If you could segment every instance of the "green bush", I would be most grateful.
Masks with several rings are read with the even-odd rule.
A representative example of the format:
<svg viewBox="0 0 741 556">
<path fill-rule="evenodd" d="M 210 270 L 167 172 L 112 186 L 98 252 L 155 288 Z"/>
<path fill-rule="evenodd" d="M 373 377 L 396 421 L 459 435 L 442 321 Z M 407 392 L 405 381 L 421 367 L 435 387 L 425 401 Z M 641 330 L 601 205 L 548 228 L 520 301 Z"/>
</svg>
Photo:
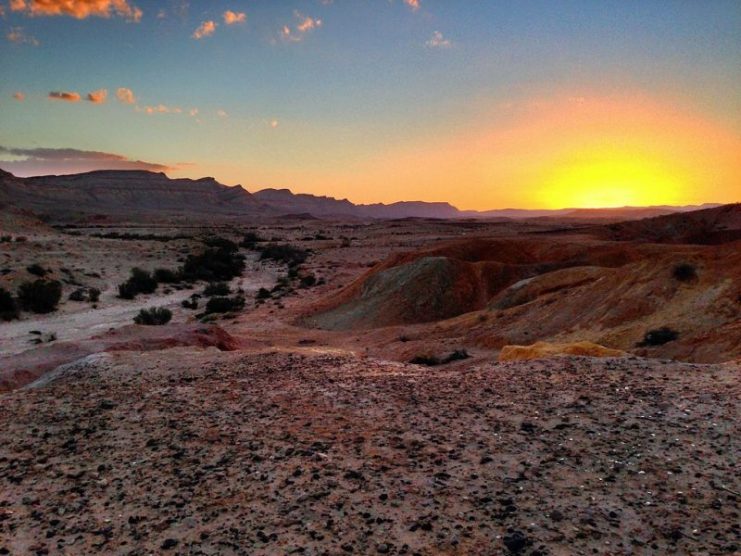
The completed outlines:
<svg viewBox="0 0 741 556">
<path fill-rule="evenodd" d="M 127 281 L 127 282 L 118 285 L 118 298 L 130 300 L 135 298 L 138 292 L 138 291 L 134 285 Z"/>
<path fill-rule="evenodd" d="M 62 292 L 62 286 L 60 282 L 55 280 L 49 280 L 39 279 L 32 282 L 26 282 L 21 285 L 19 289 L 18 296 L 22 308 L 33 312 L 42 314 L 51 312 L 55 310 L 61 298 Z"/>
<path fill-rule="evenodd" d="M 14 320 L 19 318 L 19 312 L 17 304 L 11 293 L 3 288 L 0 288 L 0 319 L 6 321 Z"/>
<path fill-rule="evenodd" d="M 123 299 L 134 299 L 138 293 L 149 294 L 157 290 L 157 281 L 150 273 L 136 267 L 131 269 L 131 275 L 125 283 L 118 285 L 119 297 Z"/>
<path fill-rule="evenodd" d="M 134 317 L 134 323 L 141 325 L 163 325 L 169 322 L 172 318 L 172 314 L 170 310 L 166 308 L 152 308 L 148 309 L 142 309 L 137 316 Z"/>
<path fill-rule="evenodd" d="M 208 300 L 206 307 L 206 314 L 219 313 L 223 313 L 237 311 L 243 309 L 246 300 L 241 296 L 236 296 L 234 297 L 213 297 Z"/>
<path fill-rule="evenodd" d="M 131 274 L 129 281 L 136 288 L 139 293 L 148 294 L 154 293 L 157 288 L 157 280 L 147 271 L 135 267 L 131 269 Z"/>
<path fill-rule="evenodd" d="M 203 295 L 208 297 L 221 296 L 225 296 L 230 295 L 231 291 L 228 285 L 224 282 L 212 282 L 207 285 L 203 291 Z"/>
</svg>

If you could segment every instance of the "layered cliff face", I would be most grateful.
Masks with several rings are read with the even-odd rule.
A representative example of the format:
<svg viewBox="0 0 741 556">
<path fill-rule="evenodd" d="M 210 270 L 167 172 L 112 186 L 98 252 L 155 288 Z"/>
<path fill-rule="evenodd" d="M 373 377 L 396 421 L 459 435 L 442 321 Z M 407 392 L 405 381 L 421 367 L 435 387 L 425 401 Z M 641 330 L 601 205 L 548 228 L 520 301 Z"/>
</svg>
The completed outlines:
<svg viewBox="0 0 741 556">
<path fill-rule="evenodd" d="M 240 186 L 230 187 L 221 184 L 212 178 L 192 179 L 170 179 L 165 174 L 142 171 L 96 171 L 87 173 L 62 176 L 44 176 L 20 179 L 4 172 L 0 177 L 0 201 L 10 202 L 19 207 L 50 215 L 88 213 L 123 215 L 152 214 L 162 213 L 187 215 L 191 214 L 236 215 L 263 213 L 271 211 Z"/>
</svg>

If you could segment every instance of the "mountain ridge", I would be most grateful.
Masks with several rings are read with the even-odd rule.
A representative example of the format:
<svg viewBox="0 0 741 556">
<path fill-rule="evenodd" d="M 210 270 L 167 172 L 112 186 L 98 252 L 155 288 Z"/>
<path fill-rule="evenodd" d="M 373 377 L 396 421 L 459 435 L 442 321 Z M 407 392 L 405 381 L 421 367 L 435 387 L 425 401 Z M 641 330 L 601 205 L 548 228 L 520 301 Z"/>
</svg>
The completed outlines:
<svg viewBox="0 0 741 556">
<path fill-rule="evenodd" d="M 510 208 L 479 211 L 459 209 L 448 202 L 402 201 L 391 203 L 357 204 L 345 199 L 294 192 L 286 188 L 265 188 L 252 193 L 240 185 L 228 186 L 220 183 L 214 177 L 190 178 L 170 178 L 165 173 L 142 170 L 97 170 L 77 174 L 40 176 L 20 178 L 0 168 L 0 202 L 37 213 L 60 217 L 72 214 L 133 215 L 218 216 L 229 217 L 254 216 L 309 215 L 320 218 L 392 219 L 415 218 L 454 219 L 487 219 L 570 218 L 583 220 L 622 219 L 638 219 L 719 206 L 711 203 L 702 205 L 604 208 L 522 209 Z"/>
</svg>

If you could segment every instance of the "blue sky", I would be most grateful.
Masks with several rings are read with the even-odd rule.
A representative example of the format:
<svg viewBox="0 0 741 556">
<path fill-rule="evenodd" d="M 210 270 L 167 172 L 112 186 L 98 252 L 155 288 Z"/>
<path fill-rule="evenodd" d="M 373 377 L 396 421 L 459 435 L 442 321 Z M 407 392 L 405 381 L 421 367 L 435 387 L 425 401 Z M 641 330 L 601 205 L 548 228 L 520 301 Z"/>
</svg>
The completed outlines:
<svg viewBox="0 0 741 556">
<path fill-rule="evenodd" d="M 500 183 L 487 182 L 480 172 L 435 168 L 433 157 L 442 152 L 521 124 L 504 107 L 563 102 L 566 98 L 607 99 L 629 105 L 623 112 L 631 118 L 638 98 L 641 106 L 662 106 L 688 120 L 706 120 L 732 152 L 741 133 L 741 4 L 736 1 L 681 2 L 501 1 L 370 0 L 298 1 L 72 1 L 77 12 L 54 14 L 30 0 L 3 3 L 2 27 L 5 38 L 0 44 L 0 137 L 0 166 L 24 173 L 64 172 L 70 162 L 13 154 L 12 149 L 65 148 L 114 154 L 132 161 L 145 161 L 169 167 L 169 175 L 213 175 L 227 184 L 243 183 L 249 190 L 273 186 L 368 201 L 423 197 L 433 200 L 449 199 L 479 209 L 505 200 L 515 176 L 496 174 Z M 693 191 L 686 199 L 735 195 L 730 182 L 709 191 Z M 422 160 L 427 152 L 431 169 L 394 171 L 402 160 Z M 48 98 L 53 90 L 80 94 L 77 103 Z M 739 175 L 738 158 L 730 154 L 724 159 L 729 175 Z M 195 30 L 209 20 L 215 24 L 214 32 L 194 39 Z M 130 89 L 136 101 L 129 104 L 117 100 L 118 88 Z M 89 92 L 106 90 L 105 103 L 84 101 Z M 236 23 L 226 24 L 226 11 L 239 15 Z M 455 199 L 463 185 L 474 193 Z M 90 4 L 97 6 L 98 14 L 85 13 Z M 564 135 L 583 132 L 563 126 Z M 437 178 L 447 170 L 447 184 Z"/>
</svg>

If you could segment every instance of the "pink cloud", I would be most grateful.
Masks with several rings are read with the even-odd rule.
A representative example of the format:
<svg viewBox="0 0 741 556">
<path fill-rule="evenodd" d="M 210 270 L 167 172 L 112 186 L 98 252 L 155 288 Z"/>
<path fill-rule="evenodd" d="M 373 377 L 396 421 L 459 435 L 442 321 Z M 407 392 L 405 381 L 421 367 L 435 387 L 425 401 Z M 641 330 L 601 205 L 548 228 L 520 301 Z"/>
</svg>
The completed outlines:
<svg viewBox="0 0 741 556">
<path fill-rule="evenodd" d="M 80 94 L 76 92 L 58 91 L 53 91 L 48 94 L 48 98 L 55 100 L 60 100 L 70 102 L 77 102 L 81 100 Z"/>
<path fill-rule="evenodd" d="M 67 16 L 79 19 L 85 19 L 92 16 L 107 18 L 114 16 L 122 17 L 130 21 L 137 22 L 141 20 L 142 12 L 138 7 L 132 5 L 126 0 L 10 0 L 10 7 L 11 11 L 23 13 L 30 16 Z"/>
<path fill-rule="evenodd" d="M 246 21 L 246 14 L 243 12 L 234 12 L 230 10 L 226 10 L 223 15 L 224 22 L 226 25 L 241 24 Z"/>
<path fill-rule="evenodd" d="M 204 22 L 196 29 L 192 35 L 192 38 L 199 40 L 205 37 L 211 36 L 215 31 L 218 24 L 213 21 L 209 20 Z"/>
<path fill-rule="evenodd" d="M 136 98 L 132 90 L 124 87 L 117 88 L 116 95 L 120 102 L 126 104 L 133 104 L 136 102 Z"/>
<path fill-rule="evenodd" d="M 421 3 L 420 0 L 404 0 L 404 2 L 407 6 L 411 8 L 412 11 L 417 11 L 420 7 Z"/>
<path fill-rule="evenodd" d="M 86 100 L 96 104 L 100 104 L 105 103 L 108 93 L 107 89 L 98 89 L 100 90 L 93 91 L 87 94 Z"/>
<path fill-rule="evenodd" d="M 11 27 L 6 36 L 7 40 L 14 43 L 19 44 L 29 44 L 33 46 L 37 46 L 41 43 L 34 37 L 26 34 L 22 27 Z"/>
<path fill-rule="evenodd" d="M 19 92 L 15 92 L 12 96 L 14 99 L 20 102 L 23 102 L 25 99 L 25 95 L 23 92 L 17 91 Z"/>
</svg>

